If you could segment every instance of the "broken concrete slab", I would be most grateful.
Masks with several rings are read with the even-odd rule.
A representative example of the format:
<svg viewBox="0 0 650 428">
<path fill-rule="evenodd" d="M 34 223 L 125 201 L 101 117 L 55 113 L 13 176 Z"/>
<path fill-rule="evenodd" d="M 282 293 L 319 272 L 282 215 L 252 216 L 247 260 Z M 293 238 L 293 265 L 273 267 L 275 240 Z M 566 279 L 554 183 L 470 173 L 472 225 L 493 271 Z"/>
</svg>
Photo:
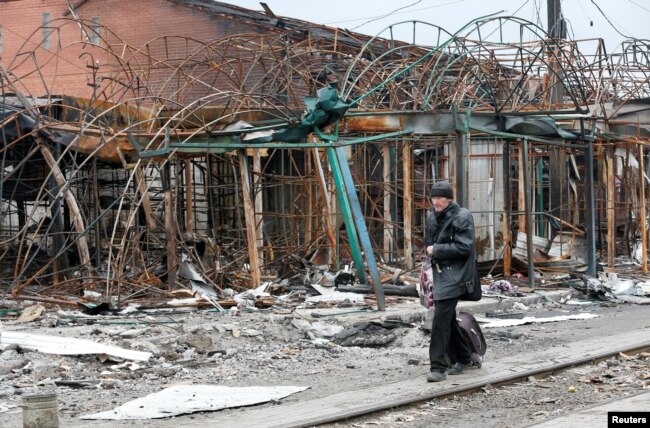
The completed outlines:
<svg viewBox="0 0 650 428">
<path fill-rule="evenodd" d="M 206 411 L 215 411 L 233 407 L 249 406 L 283 398 L 310 388 L 299 386 L 274 386 L 232 387 L 216 385 L 176 385 L 163 390 L 128 402 L 111 410 L 94 414 L 82 416 L 81 419 L 121 420 L 132 419 L 138 420 L 164 418 L 184 414 Z"/>
<path fill-rule="evenodd" d="M 395 320 L 386 320 L 382 322 L 376 321 L 367 321 L 355 323 L 353 326 L 345 329 L 335 335 L 332 340 L 336 343 L 342 346 L 354 346 L 371 347 L 384 346 L 390 343 L 396 339 L 397 335 L 389 331 L 396 328 L 405 326 L 412 327 L 410 324 Z"/>
</svg>

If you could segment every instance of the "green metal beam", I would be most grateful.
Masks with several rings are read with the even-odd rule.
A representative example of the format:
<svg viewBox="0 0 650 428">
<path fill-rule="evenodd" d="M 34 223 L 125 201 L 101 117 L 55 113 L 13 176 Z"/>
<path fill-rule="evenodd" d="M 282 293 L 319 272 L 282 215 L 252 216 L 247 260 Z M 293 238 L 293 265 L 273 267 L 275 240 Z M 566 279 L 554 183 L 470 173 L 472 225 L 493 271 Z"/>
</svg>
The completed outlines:
<svg viewBox="0 0 650 428">
<path fill-rule="evenodd" d="M 385 311 L 385 302 L 384 293 L 372 247 L 363 215 L 345 153 L 341 147 L 334 149 L 328 149 L 328 154 L 335 151 L 331 156 L 338 156 L 338 164 L 341 170 L 343 179 L 345 182 L 345 187 L 353 215 L 360 241 L 363 247 L 367 264 L 371 275 L 377 302 L 378 310 Z"/>
<path fill-rule="evenodd" d="M 339 202 L 341 206 L 341 210 L 349 240 L 352 256 L 357 272 L 359 279 L 362 283 L 367 283 L 366 278 L 362 254 L 360 249 L 358 236 L 349 201 L 347 195 L 346 187 L 336 153 L 334 148 L 328 148 L 328 155 Z"/>
</svg>

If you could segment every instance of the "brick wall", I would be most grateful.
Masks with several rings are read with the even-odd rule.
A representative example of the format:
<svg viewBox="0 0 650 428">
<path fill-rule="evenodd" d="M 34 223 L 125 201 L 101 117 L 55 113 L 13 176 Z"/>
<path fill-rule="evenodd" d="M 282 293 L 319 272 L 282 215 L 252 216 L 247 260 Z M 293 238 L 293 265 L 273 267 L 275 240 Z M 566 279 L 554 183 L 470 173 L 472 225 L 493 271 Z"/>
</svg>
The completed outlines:
<svg viewBox="0 0 650 428">
<path fill-rule="evenodd" d="M 151 64 L 141 64 L 147 57 L 124 45 L 138 49 L 148 43 L 147 54 L 166 62 L 174 58 L 183 58 L 198 45 L 174 36 L 192 37 L 200 41 L 216 40 L 231 34 L 248 33 L 265 33 L 267 29 L 240 20 L 214 14 L 166 0 L 121 1 L 117 0 L 89 0 L 77 8 L 78 16 L 85 20 L 86 35 L 95 43 L 99 39 L 99 46 L 83 42 L 85 38 L 77 23 L 66 19 L 67 0 L 21 0 L 10 2 L 0 2 L 0 25 L 2 33 L 2 49 L 0 63 L 13 74 L 18 90 L 32 95 L 63 94 L 88 97 L 94 92 L 91 84 L 96 83 L 91 66 L 98 65 L 97 76 L 110 76 L 95 89 L 104 92 L 104 98 L 117 100 L 129 91 L 131 96 L 142 94 L 142 89 L 133 88 L 134 73 L 123 73 L 123 61 L 129 61 L 137 74 L 155 91 L 164 88 L 172 92 L 173 84 L 163 85 L 166 67 L 159 64 L 163 71 L 151 74 L 143 73 Z M 46 12 L 50 18 L 49 47 L 43 43 L 47 30 L 41 29 Z M 98 23 L 107 28 L 101 30 L 101 39 L 94 33 Z M 201 96 L 201 90 L 192 88 L 191 97 Z"/>
</svg>

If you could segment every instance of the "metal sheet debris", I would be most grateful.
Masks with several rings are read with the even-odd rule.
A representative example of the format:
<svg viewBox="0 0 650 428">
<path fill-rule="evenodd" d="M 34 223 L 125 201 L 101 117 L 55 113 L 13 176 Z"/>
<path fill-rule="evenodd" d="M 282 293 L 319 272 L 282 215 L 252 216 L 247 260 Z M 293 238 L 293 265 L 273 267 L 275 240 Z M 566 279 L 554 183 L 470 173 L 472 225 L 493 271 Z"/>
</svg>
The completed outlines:
<svg viewBox="0 0 650 428">
<path fill-rule="evenodd" d="M 23 348 L 34 350 L 48 354 L 67 355 L 102 354 L 120 358 L 138 361 L 147 361 L 153 355 L 149 352 L 134 351 L 81 339 L 57 336 L 50 336 L 8 331 L 4 331 L 0 333 L 0 343 L 5 345 L 16 344 Z"/>
<path fill-rule="evenodd" d="M 80 419 L 118 420 L 135 419 L 139 420 L 162 418 L 203 411 L 215 411 L 233 407 L 249 406 L 283 398 L 310 388 L 299 386 L 274 386 L 232 387 L 216 385 L 177 385 L 149 395 L 128 402 L 112 410 L 83 416 Z"/>
<path fill-rule="evenodd" d="M 476 318 L 481 324 L 481 328 L 494 328 L 514 326 L 535 323 L 544 323 L 574 320 L 586 320 L 596 318 L 599 316 L 597 315 L 589 313 L 581 313 L 581 314 L 547 317 L 542 318 L 540 317 L 525 317 L 521 319 L 500 319 L 496 320 L 488 318 Z"/>
<path fill-rule="evenodd" d="M 329 302 L 342 302 L 347 300 L 352 303 L 364 303 L 364 296 L 361 294 L 346 292 L 341 292 L 329 287 L 325 287 L 318 284 L 312 284 L 310 285 L 321 294 L 316 296 L 311 296 L 305 299 L 305 303 L 310 304 L 310 303 Z"/>
</svg>

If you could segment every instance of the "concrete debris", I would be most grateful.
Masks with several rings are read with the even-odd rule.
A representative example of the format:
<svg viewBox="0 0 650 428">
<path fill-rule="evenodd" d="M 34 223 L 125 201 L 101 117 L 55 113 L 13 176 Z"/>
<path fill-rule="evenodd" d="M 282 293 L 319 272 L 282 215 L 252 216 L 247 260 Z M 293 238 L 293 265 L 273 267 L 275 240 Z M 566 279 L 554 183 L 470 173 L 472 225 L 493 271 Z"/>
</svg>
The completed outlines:
<svg viewBox="0 0 650 428">
<path fill-rule="evenodd" d="M 634 295 L 637 296 L 650 296 L 650 282 L 644 282 L 642 283 L 637 283 L 634 288 Z"/>
<path fill-rule="evenodd" d="M 349 346 L 372 347 L 384 346 L 396 340 L 398 335 L 391 331 L 396 328 L 405 326 L 412 327 L 410 324 L 398 321 L 387 320 L 382 322 L 377 321 L 363 322 L 356 323 L 336 334 L 332 339 L 332 341 L 342 346 Z"/>
<path fill-rule="evenodd" d="M 312 340 L 319 338 L 331 338 L 342 331 L 343 327 L 339 325 L 322 322 L 317 322 L 311 323 L 306 320 L 298 318 L 294 318 L 291 323 L 295 327 L 306 334 Z"/>
<path fill-rule="evenodd" d="M 527 311 L 530 309 L 528 306 L 521 302 L 514 302 L 513 304 L 513 308 L 514 310 Z"/>
</svg>

